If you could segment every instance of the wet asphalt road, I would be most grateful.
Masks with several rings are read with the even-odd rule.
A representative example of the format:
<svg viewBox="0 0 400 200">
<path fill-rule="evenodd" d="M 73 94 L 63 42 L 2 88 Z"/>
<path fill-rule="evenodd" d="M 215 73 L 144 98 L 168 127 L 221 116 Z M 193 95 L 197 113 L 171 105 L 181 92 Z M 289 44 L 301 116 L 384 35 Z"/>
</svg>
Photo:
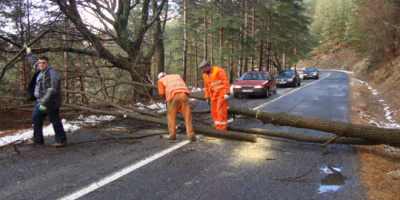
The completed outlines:
<svg viewBox="0 0 400 200">
<path fill-rule="evenodd" d="M 12 148 L 0 149 L 0 199 L 60 199 L 72 194 L 82 199 L 365 199 L 358 177 L 358 158 L 353 147 L 345 145 L 330 145 L 321 148 L 319 144 L 300 143 L 282 139 L 259 136 L 256 143 L 244 142 L 203 136 L 193 143 L 187 143 L 185 134 L 179 134 L 176 141 L 166 140 L 166 127 L 127 119 L 123 119 L 92 128 L 84 128 L 68 135 L 71 145 L 64 148 L 51 148 L 52 138 L 46 141 L 46 146 L 32 146 L 18 145 L 19 154 Z M 347 122 L 349 113 L 349 96 L 348 75 L 342 72 L 330 71 L 321 71 L 320 80 L 302 80 L 300 88 L 278 88 L 278 94 L 265 98 L 231 99 L 229 103 L 243 108 L 256 109 Z M 228 125 L 255 127 L 313 136 L 330 136 L 330 134 L 318 131 L 262 124 L 257 120 L 238 117 Z M 131 136 L 144 136 L 155 133 L 163 133 L 164 139 L 157 136 L 150 136 L 136 139 Z M 209 119 L 209 115 L 194 114 L 194 120 Z M 170 149 L 178 145 L 182 146 L 162 156 L 163 151 Z M 206 103 L 202 102 L 195 106 L 199 109 L 207 107 Z M 124 174 L 122 169 L 133 170 Z M 90 191 L 85 187 L 93 184 Z M 102 179 L 107 183 L 101 186 L 105 182 L 96 182 Z"/>
</svg>

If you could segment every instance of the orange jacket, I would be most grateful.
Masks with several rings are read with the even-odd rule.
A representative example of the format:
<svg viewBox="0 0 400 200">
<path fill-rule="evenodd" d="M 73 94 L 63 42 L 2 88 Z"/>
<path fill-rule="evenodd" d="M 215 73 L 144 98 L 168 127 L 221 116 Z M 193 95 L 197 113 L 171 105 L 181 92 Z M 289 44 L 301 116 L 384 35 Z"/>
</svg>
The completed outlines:
<svg viewBox="0 0 400 200">
<path fill-rule="evenodd" d="M 211 100 L 214 100 L 219 97 L 223 97 L 225 93 L 226 94 L 230 95 L 230 86 L 226 73 L 221 67 L 217 66 L 212 66 L 210 73 L 204 73 L 203 76 L 205 88 L 205 98 L 211 98 Z"/>
<path fill-rule="evenodd" d="M 176 93 L 185 93 L 189 95 L 190 95 L 189 91 L 185 83 L 179 74 L 172 74 L 170 75 L 166 75 L 160 79 L 159 78 L 158 84 L 158 88 L 159 94 L 169 102 L 170 102 Z"/>
</svg>

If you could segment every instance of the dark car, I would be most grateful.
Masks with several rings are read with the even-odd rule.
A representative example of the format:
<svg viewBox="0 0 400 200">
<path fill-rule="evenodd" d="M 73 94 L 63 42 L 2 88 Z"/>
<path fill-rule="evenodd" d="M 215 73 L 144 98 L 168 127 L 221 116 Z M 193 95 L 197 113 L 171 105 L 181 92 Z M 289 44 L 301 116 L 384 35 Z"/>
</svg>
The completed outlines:
<svg viewBox="0 0 400 200">
<path fill-rule="evenodd" d="M 292 70 L 281 70 L 277 72 L 276 78 L 278 85 L 278 87 L 283 86 L 291 86 L 293 87 L 300 86 L 300 77 L 298 73 L 296 71 Z"/>
<path fill-rule="evenodd" d="M 255 95 L 259 96 L 263 96 L 267 97 L 271 94 L 277 94 L 276 79 L 273 77 L 274 76 L 266 71 L 251 71 L 253 72 L 248 72 L 242 75 L 234 85 L 233 89 L 234 95 L 237 98 L 241 96 Z"/>
<path fill-rule="evenodd" d="M 317 68 L 306 68 L 304 71 L 303 79 L 313 78 L 314 79 L 319 79 L 319 70 L 318 72 Z"/>
</svg>

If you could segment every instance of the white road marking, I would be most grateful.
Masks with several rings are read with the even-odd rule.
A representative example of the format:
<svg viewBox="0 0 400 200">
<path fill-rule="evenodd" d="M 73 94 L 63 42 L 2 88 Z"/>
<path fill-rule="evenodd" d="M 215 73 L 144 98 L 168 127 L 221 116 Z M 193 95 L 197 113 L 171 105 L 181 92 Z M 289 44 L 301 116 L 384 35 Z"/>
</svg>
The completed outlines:
<svg viewBox="0 0 400 200">
<path fill-rule="evenodd" d="M 266 105 L 276 101 L 294 92 L 296 92 L 296 91 L 308 86 L 316 83 L 324 79 L 325 78 L 329 77 L 331 73 L 328 73 L 325 77 L 321 78 L 318 80 L 301 87 L 296 88 L 298 89 L 293 90 L 290 92 L 286 93 L 286 94 L 279 97 L 273 100 L 267 102 L 261 105 L 254 108 L 253 109 L 253 110 L 257 110 Z"/>
<path fill-rule="evenodd" d="M 161 157 L 191 142 L 189 140 L 185 140 L 170 148 L 162 151 L 144 159 L 125 168 L 101 179 L 100 180 L 89 185 L 73 193 L 63 197 L 58 200 L 74 200 L 79 198 L 105 185 L 112 182 L 125 175 Z M 200 138 L 202 136 L 198 135 L 197 134 L 196 138 Z"/>
</svg>

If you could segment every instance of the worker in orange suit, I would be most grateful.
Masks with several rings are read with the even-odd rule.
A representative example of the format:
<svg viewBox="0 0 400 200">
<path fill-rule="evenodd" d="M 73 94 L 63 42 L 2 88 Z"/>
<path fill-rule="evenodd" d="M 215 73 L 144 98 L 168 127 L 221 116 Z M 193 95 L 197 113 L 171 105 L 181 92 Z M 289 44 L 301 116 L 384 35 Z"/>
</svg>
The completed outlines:
<svg viewBox="0 0 400 200">
<path fill-rule="evenodd" d="M 189 101 L 189 97 L 190 93 L 185 83 L 179 74 L 172 74 L 168 75 L 161 71 L 158 75 L 158 90 L 160 95 L 167 100 L 168 104 L 167 108 L 168 112 L 168 117 L 167 115 L 168 122 L 169 140 L 176 140 L 176 118 L 179 110 L 184 118 L 186 125 L 186 131 L 188 139 L 192 141 L 196 140 L 193 129 L 191 111 Z"/>
<path fill-rule="evenodd" d="M 227 130 L 228 103 L 228 100 L 230 96 L 230 86 L 225 70 L 218 66 L 212 66 L 208 61 L 204 61 L 199 64 L 198 68 L 203 71 L 203 77 L 205 89 L 205 95 L 206 101 L 211 107 L 211 113 L 216 129 L 223 130 Z"/>
</svg>

